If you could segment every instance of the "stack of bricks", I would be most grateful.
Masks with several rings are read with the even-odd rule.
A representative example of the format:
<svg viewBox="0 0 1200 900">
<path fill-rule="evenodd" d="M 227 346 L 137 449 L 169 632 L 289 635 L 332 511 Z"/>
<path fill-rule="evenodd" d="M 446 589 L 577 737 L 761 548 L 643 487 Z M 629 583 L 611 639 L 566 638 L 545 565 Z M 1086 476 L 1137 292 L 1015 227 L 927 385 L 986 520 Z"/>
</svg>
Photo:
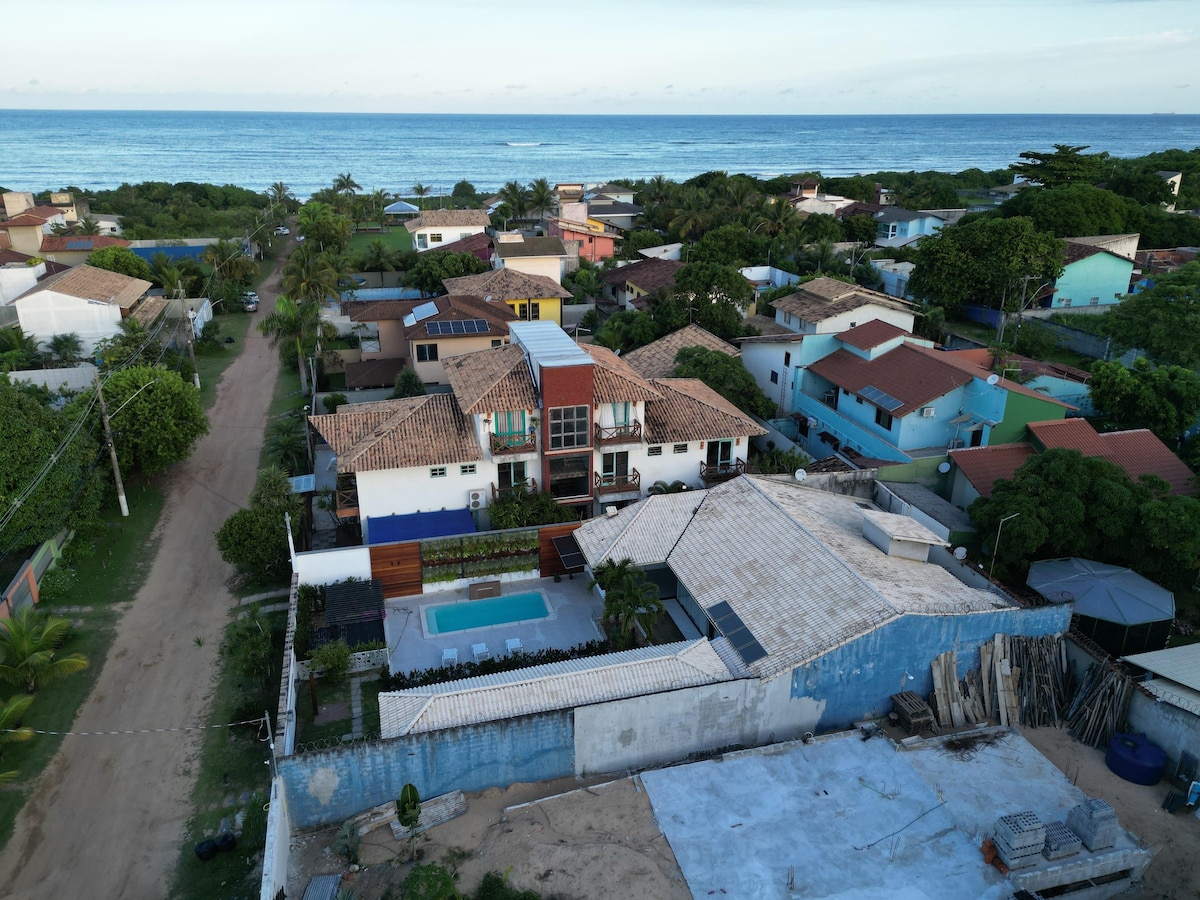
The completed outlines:
<svg viewBox="0 0 1200 900">
<path fill-rule="evenodd" d="M 1045 824 L 1045 841 L 1042 853 L 1047 859 L 1051 860 L 1063 858 L 1079 852 L 1081 847 L 1081 839 L 1062 822 L 1055 821 Z"/>
<path fill-rule="evenodd" d="M 1000 859 L 1011 871 L 1033 865 L 1041 859 L 1046 837 L 1044 824 L 1032 810 L 1018 813 L 1000 817 L 995 824 L 993 839 Z"/>
<path fill-rule="evenodd" d="M 1079 836 L 1084 846 L 1093 851 L 1114 847 L 1116 840 L 1118 823 L 1115 811 L 1105 800 L 1096 798 L 1088 800 L 1070 810 L 1066 822 L 1068 828 Z"/>
</svg>

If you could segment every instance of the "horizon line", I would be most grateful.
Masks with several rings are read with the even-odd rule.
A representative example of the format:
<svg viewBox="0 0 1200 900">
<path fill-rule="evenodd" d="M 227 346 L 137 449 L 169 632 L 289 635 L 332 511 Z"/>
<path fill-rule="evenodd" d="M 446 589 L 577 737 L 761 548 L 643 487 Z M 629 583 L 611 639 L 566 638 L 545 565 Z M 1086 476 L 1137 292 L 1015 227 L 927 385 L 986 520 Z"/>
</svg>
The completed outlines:
<svg viewBox="0 0 1200 900">
<path fill-rule="evenodd" d="M 1200 113 L 1180 113 L 1173 111 L 1141 112 L 934 112 L 815 113 L 573 113 L 544 112 L 529 113 L 461 112 L 377 112 L 322 110 L 230 109 L 114 108 L 0 107 L 0 112 L 11 113 L 31 112 L 44 113 L 164 113 L 187 114 L 207 113 L 261 115 L 425 116 L 430 117 L 469 116 L 503 118 L 507 117 L 656 118 L 843 118 L 965 117 L 1040 116 L 1066 118 L 1110 117 L 1153 117 L 1168 116 L 1199 117 Z"/>
</svg>

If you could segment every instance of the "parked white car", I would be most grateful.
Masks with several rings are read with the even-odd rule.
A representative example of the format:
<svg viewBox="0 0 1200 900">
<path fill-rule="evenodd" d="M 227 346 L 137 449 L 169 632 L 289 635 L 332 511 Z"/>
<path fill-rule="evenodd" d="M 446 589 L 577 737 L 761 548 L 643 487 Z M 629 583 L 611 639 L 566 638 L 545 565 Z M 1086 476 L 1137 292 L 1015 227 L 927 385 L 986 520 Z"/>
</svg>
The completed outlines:
<svg viewBox="0 0 1200 900">
<path fill-rule="evenodd" d="M 274 230 L 275 235 L 290 235 L 290 230 L 285 226 L 279 226 Z"/>
</svg>

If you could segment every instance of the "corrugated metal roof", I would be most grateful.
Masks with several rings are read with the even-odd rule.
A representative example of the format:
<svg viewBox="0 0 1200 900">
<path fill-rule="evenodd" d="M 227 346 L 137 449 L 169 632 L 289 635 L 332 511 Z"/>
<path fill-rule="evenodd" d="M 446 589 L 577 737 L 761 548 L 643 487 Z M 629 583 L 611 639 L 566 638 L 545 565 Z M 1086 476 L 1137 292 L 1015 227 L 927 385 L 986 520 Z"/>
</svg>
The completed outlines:
<svg viewBox="0 0 1200 900">
<path fill-rule="evenodd" d="M 1200 691 L 1200 644 L 1190 644 L 1172 648 L 1124 657 L 1127 661 L 1151 672 L 1161 678 L 1168 679 L 1194 691 Z"/>
<path fill-rule="evenodd" d="M 593 365 L 593 359 L 552 320 L 511 322 L 509 326 L 512 341 L 522 347 L 534 363 L 544 367 Z"/>
</svg>

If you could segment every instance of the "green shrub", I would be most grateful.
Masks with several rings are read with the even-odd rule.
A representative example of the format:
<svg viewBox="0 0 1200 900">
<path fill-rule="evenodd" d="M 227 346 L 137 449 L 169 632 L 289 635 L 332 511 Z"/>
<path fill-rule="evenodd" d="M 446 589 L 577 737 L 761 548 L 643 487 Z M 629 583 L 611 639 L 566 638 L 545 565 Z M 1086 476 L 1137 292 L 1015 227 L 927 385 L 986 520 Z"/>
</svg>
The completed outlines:
<svg viewBox="0 0 1200 900">
<path fill-rule="evenodd" d="M 339 407 L 348 403 L 348 399 L 344 393 L 330 393 L 323 399 L 322 403 L 327 413 L 332 414 L 336 412 Z"/>
<path fill-rule="evenodd" d="M 71 567 L 60 562 L 44 574 L 39 582 L 39 601 L 51 604 L 62 604 L 67 602 L 78 579 L 76 571 Z"/>
<path fill-rule="evenodd" d="M 251 847 L 258 848 L 265 846 L 268 813 L 267 808 L 267 800 L 261 792 L 255 791 L 247 802 L 243 819 L 241 839 L 244 845 Z"/>
<path fill-rule="evenodd" d="M 313 653 L 311 661 L 311 668 L 323 670 L 325 679 L 334 683 L 342 681 L 348 672 L 350 665 L 350 647 L 342 640 L 338 639 L 322 646 Z"/>
</svg>

